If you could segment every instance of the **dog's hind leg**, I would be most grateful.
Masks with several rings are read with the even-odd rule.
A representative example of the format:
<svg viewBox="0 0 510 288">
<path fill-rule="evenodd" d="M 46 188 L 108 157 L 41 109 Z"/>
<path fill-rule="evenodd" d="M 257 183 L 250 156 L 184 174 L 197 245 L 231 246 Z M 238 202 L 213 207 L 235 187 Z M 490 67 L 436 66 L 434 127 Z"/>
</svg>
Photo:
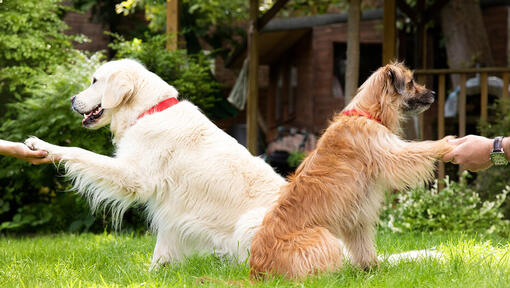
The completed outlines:
<svg viewBox="0 0 510 288">
<path fill-rule="evenodd" d="M 343 233 L 342 238 L 351 258 L 351 264 L 358 266 L 363 269 L 367 269 L 374 266 L 377 266 L 378 262 L 377 254 L 375 246 L 375 229 L 373 225 L 363 226 L 361 225 L 351 230 Z"/>
<path fill-rule="evenodd" d="M 166 231 L 162 232 L 158 232 L 156 246 L 153 254 L 153 258 L 149 270 L 155 270 L 163 265 L 171 263 L 182 260 L 184 256 L 182 252 L 183 248 L 178 247 L 178 240 L 175 231 Z"/>
<path fill-rule="evenodd" d="M 336 238 L 325 228 L 319 227 L 315 227 L 293 232 L 286 235 L 277 236 L 269 231 L 263 231 L 255 236 L 251 249 L 250 261 L 251 273 L 251 277 L 262 277 L 274 274 L 284 275 L 285 277 L 296 279 L 302 278 L 312 273 L 336 271 L 341 268 L 343 259 L 342 255 L 343 250 L 340 241 Z"/>
</svg>

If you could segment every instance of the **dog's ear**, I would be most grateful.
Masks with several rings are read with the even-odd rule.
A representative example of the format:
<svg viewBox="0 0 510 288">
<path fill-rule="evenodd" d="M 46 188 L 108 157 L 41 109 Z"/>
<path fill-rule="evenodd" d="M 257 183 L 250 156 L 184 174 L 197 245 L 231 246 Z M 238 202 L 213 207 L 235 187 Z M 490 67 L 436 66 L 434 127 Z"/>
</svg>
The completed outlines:
<svg viewBox="0 0 510 288">
<path fill-rule="evenodd" d="M 116 71 L 109 76 L 106 83 L 106 87 L 102 98 L 101 105 L 103 108 L 108 109 L 114 108 L 120 105 L 124 101 L 128 100 L 132 96 L 134 89 L 134 84 L 128 72 L 123 71 Z"/>
<path fill-rule="evenodd" d="M 390 81 L 395 91 L 401 95 L 405 93 L 405 77 L 403 73 L 399 73 L 397 70 L 390 66 L 389 68 L 388 66 L 387 74 Z"/>
</svg>

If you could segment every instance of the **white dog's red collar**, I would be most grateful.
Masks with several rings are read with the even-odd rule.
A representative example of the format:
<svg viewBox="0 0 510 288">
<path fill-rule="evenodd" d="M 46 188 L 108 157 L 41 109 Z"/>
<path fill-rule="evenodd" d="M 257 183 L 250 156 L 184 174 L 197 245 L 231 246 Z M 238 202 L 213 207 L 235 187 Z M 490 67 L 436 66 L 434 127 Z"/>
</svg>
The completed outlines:
<svg viewBox="0 0 510 288">
<path fill-rule="evenodd" d="M 171 97 L 173 98 L 169 98 L 160 102 L 156 105 L 152 107 L 148 110 L 139 116 L 137 119 L 140 119 L 144 117 L 145 116 L 158 112 L 160 112 L 180 102 L 176 99 L 178 98 Z"/>
</svg>

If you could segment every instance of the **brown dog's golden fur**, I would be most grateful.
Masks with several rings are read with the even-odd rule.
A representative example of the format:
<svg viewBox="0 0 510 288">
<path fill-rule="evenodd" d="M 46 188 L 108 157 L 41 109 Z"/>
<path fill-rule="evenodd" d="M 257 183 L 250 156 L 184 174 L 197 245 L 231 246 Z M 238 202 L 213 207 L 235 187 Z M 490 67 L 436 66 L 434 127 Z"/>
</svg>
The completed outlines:
<svg viewBox="0 0 510 288">
<path fill-rule="evenodd" d="M 381 122 L 362 116 L 349 116 L 338 113 L 319 141 L 316 149 L 300 165 L 288 184 L 282 187 L 282 193 L 276 205 L 266 214 L 261 227 L 252 241 L 250 261 L 252 277 L 267 274 L 279 274 L 291 278 L 299 278 L 318 271 L 331 271 L 340 268 L 343 262 L 343 248 L 339 238 L 343 241 L 353 263 L 365 269 L 378 263 L 374 242 L 375 228 L 379 209 L 385 191 L 392 189 L 405 189 L 433 179 L 436 160 L 452 149 L 446 138 L 438 141 L 408 142 L 399 138 L 401 117 L 408 112 L 418 113 L 427 109 L 433 101 L 434 93 L 414 83 L 411 72 L 400 62 L 380 68 L 361 86 L 353 100 L 345 109 L 363 111 Z"/>
</svg>

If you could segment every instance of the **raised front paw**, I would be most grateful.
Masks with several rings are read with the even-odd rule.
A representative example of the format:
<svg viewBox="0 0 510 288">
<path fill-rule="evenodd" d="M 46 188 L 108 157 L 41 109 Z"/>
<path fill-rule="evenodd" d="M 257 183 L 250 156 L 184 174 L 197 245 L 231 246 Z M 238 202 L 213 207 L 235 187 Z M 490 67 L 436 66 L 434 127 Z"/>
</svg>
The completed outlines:
<svg viewBox="0 0 510 288">
<path fill-rule="evenodd" d="M 32 150 L 43 150 L 49 152 L 47 153 L 51 153 L 50 149 L 51 145 L 48 143 L 42 140 L 41 140 L 34 136 L 32 136 L 25 140 L 24 144 Z"/>
<path fill-rule="evenodd" d="M 440 140 L 443 141 L 448 142 L 450 140 L 456 139 L 456 136 L 450 135 L 444 137 Z M 454 145 L 448 144 L 452 146 Z"/>
<path fill-rule="evenodd" d="M 455 146 L 448 141 L 456 138 L 456 136 L 454 136 L 448 135 L 450 136 L 446 136 L 437 142 L 436 153 L 437 153 L 436 158 L 441 158 L 446 154 L 452 151 Z"/>
</svg>

